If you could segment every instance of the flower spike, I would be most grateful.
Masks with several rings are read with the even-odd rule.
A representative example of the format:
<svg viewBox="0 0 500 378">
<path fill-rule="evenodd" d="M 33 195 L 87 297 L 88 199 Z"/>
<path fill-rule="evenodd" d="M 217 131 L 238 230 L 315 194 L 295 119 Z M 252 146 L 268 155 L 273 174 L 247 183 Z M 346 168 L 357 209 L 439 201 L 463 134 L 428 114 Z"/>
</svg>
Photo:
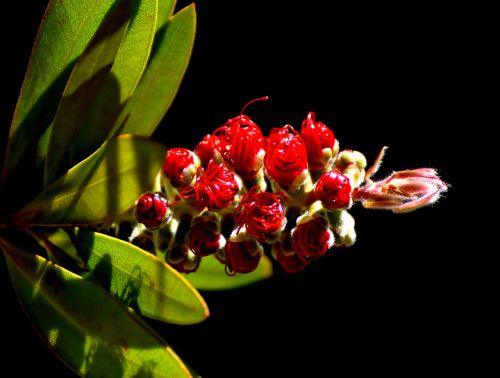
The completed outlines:
<svg viewBox="0 0 500 378">
<path fill-rule="evenodd" d="M 137 200 L 135 212 L 138 223 L 129 240 L 163 258 L 179 272 L 190 273 L 196 271 L 201 259 L 211 255 L 224 265 L 227 275 L 250 273 L 256 269 L 265 251 L 263 244 L 271 246 L 272 257 L 287 273 L 299 273 L 333 247 L 349 247 L 356 242 L 355 220 L 347 210 L 356 202 L 360 202 L 365 208 L 390 210 L 396 213 L 409 212 L 434 203 L 448 187 L 431 167 L 395 172 L 385 179 L 377 181 L 372 179 L 380 167 L 387 147 L 383 147 L 372 166 L 368 168 L 365 156 L 360 151 L 345 149 L 339 152 L 339 144 L 331 130 L 310 112 L 302 123 L 299 134 L 291 125 L 273 128 L 266 139 L 259 126 L 243 113 L 251 103 L 268 99 L 264 97 L 247 102 L 238 116 L 231 118 L 211 134 L 207 134 L 196 146 L 193 152 L 183 148 L 173 148 L 167 151 L 163 168 L 165 180 L 159 175 L 159 186 L 171 196 L 170 201 L 162 192 L 147 192 Z"/>
</svg>

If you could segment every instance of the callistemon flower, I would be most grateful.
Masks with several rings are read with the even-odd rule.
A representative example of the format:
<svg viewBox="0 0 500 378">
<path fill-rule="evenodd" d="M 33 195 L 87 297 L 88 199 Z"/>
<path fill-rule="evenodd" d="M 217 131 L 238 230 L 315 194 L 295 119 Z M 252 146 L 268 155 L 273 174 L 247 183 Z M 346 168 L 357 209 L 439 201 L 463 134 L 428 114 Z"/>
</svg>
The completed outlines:
<svg viewBox="0 0 500 378">
<path fill-rule="evenodd" d="M 135 206 L 135 217 L 138 222 L 151 229 L 157 228 L 167 223 L 171 213 L 166 196 L 160 192 L 145 192 L 137 200 Z"/>
<path fill-rule="evenodd" d="M 334 236 L 329 227 L 328 221 L 322 216 L 318 214 L 305 214 L 297 219 L 297 226 L 291 231 L 292 243 L 292 248 L 295 252 L 304 257 L 315 258 L 323 256 L 326 252 L 334 243 Z"/>
<path fill-rule="evenodd" d="M 219 144 L 218 149 L 227 164 L 232 167 L 237 174 L 245 181 L 250 181 L 254 179 L 263 165 L 263 161 L 265 150 L 264 138 L 260 129 L 248 116 L 242 115 L 231 119 L 223 126 L 217 129 L 214 133 L 214 137 L 218 139 Z"/>
<path fill-rule="evenodd" d="M 233 275 L 236 273 L 250 273 L 256 269 L 263 253 L 263 246 L 253 238 L 247 235 L 245 231 L 237 232 L 235 229 L 227 242 L 224 249 L 226 269 L 226 274 Z"/>
<path fill-rule="evenodd" d="M 248 233 L 260 242 L 272 239 L 276 234 L 284 228 L 286 221 L 284 210 L 280 200 L 275 194 L 267 192 L 262 192 L 258 187 L 254 187 L 243 196 L 240 203 L 234 212 L 235 224 L 240 228 L 245 226 Z"/>
<path fill-rule="evenodd" d="M 354 190 L 352 194 L 353 200 L 357 201 L 361 201 L 365 208 L 380 209 L 391 210 L 396 213 L 401 213 L 413 211 L 419 208 L 436 202 L 442 193 L 447 190 L 447 185 L 438 176 L 435 170 L 430 168 L 421 168 L 418 169 L 395 172 L 385 179 L 375 182 L 368 178 L 365 185 Z"/>
<path fill-rule="evenodd" d="M 292 247 L 291 242 L 290 234 L 286 231 L 282 236 L 279 241 L 275 242 L 272 250 L 273 256 L 284 270 L 288 273 L 297 273 L 305 269 L 309 264 L 310 260 L 294 251 Z"/>
<path fill-rule="evenodd" d="M 205 210 L 200 216 L 193 218 L 190 229 L 187 235 L 188 245 L 192 252 L 193 252 L 198 256 L 202 257 L 210 255 L 216 252 L 225 245 L 225 239 L 220 233 L 220 228 L 219 223 L 217 220 L 217 214 Z"/>
<path fill-rule="evenodd" d="M 305 172 L 307 172 L 307 153 L 304 141 L 292 126 L 288 125 L 279 128 L 275 128 L 271 129 L 267 142 L 264 163 L 267 175 L 276 182 L 285 190 L 293 189 L 301 184 L 296 181 L 303 181 L 305 178 Z"/>
<path fill-rule="evenodd" d="M 324 207 L 331 210 L 346 208 L 350 206 L 351 202 L 351 187 L 349 179 L 337 170 L 334 169 L 323 174 L 316 183 L 314 194 L 315 198 L 321 201 Z"/>
<path fill-rule="evenodd" d="M 167 150 L 163 166 L 163 171 L 174 188 L 181 189 L 192 183 L 196 172 L 194 153 L 184 148 L 173 148 L 168 150 Z"/>
<path fill-rule="evenodd" d="M 242 114 L 230 119 L 213 133 L 205 136 L 192 152 L 181 147 L 167 150 L 163 168 L 168 184 L 160 187 L 168 193 L 170 200 L 162 193 L 147 192 L 138 198 L 135 208 L 135 215 L 138 222 L 128 240 L 162 258 L 179 271 L 187 273 L 195 271 L 203 257 L 213 255 L 223 264 L 228 275 L 251 272 L 256 269 L 264 252 L 263 243 L 270 244 L 273 257 L 286 272 L 298 273 L 333 247 L 349 247 L 356 241 L 355 220 L 347 211 L 354 201 L 361 202 L 365 208 L 386 209 L 399 213 L 412 211 L 435 202 L 447 188 L 434 169 L 424 168 L 396 172 L 381 181 L 370 179 L 380 166 L 386 147 L 383 148 L 372 167 L 368 168 L 365 155 L 349 148 L 338 153 L 338 144 L 332 131 L 322 123 L 316 121 L 314 113 L 310 112 L 302 124 L 300 134 L 290 125 L 271 129 L 268 138 L 263 137 L 261 130 L 249 117 Z M 271 181 L 269 193 L 266 182 Z"/>
<path fill-rule="evenodd" d="M 202 209 L 206 207 L 210 210 L 215 210 L 222 209 L 228 206 L 232 203 L 235 196 L 238 193 L 239 187 L 235 178 L 234 174 L 221 163 L 217 164 L 211 159 L 205 171 L 202 167 L 198 167 L 196 180 L 192 187 L 186 188 L 180 193 L 182 198 L 187 199 L 194 198 L 198 207 Z"/>
<path fill-rule="evenodd" d="M 222 159 L 218 150 L 219 144 L 219 138 L 211 134 L 207 134 L 197 145 L 194 151 L 200 160 L 203 167 L 207 167 L 211 159 L 218 163 L 222 161 Z"/>
<path fill-rule="evenodd" d="M 328 167 L 335 153 L 335 137 L 332 131 L 322 122 L 316 122 L 314 112 L 309 112 L 306 119 L 302 123 L 300 134 L 306 146 L 308 163 L 310 171 L 321 171 Z"/>
</svg>

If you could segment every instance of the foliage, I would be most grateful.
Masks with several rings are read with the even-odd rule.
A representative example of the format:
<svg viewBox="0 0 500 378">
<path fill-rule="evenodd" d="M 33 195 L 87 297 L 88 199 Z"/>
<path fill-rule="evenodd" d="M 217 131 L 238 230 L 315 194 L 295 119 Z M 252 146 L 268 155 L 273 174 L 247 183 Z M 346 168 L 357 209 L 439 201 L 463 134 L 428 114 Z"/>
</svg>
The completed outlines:
<svg viewBox="0 0 500 378">
<path fill-rule="evenodd" d="M 188 65 L 194 41 L 196 22 L 195 6 L 191 5 L 174 13 L 175 0 L 70 0 L 62 2 L 53 0 L 48 5 L 37 36 L 10 128 L 1 174 L 0 199 L 0 243 L 17 296 L 34 327 L 54 352 L 74 371 L 84 376 L 171 376 L 188 377 L 194 374 L 157 333 L 137 315 L 177 324 L 193 324 L 203 321 L 209 314 L 206 304 L 194 286 L 204 289 L 225 289 L 241 286 L 270 276 L 273 267 L 266 260 L 254 275 L 229 282 L 223 270 L 215 271 L 208 265 L 188 280 L 159 258 L 119 238 L 119 223 L 130 220 L 134 202 L 140 194 L 153 188 L 164 159 L 166 147 L 149 139 L 173 101 Z M 22 172 L 31 171 L 32 185 L 24 185 Z"/>
</svg>

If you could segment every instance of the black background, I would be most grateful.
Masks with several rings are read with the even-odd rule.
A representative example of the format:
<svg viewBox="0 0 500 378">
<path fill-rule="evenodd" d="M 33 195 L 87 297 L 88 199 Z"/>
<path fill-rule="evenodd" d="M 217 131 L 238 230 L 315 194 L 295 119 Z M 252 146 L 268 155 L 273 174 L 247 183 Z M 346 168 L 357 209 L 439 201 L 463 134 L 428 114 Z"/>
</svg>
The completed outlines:
<svg viewBox="0 0 500 378">
<path fill-rule="evenodd" d="M 255 104 L 246 112 L 265 130 L 288 123 L 298 127 L 308 111 L 316 111 L 317 118 L 331 127 L 343 148 L 359 149 L 371 162 L 384 144 L 390 147 L 379 177 L 403 168 L 438 167 L 444 180 L 452 184 L 451 190 L 435 206 L 404 215 L 365 210 L 358 206 L 353 209 L 359 241 L 350 249 L 333 250 L 302 273 L 290 276 L 277 269 L 273 279 L 236 291 L 203 294 L 211 310 L 211 318 L 199 325 L 181 327 L 151 322 L 186 362 L 204 377 L 292 377 L 331 376 L 346 369 L 353 375 L 361 370 L 380 373 L 443 372 L 467 368 L 469 344 L 465 341 L 472 331 L 464 314 L 470 298 L 471 269 L 468 257 L 456 248 L 474 233 L 459 227 L 459 160 L 465 148 L 457 129 L 461 119 L 464 78 L 460 47 L 469 26 L 458 19 L 455 9 L 412 4 L 387 7 L 379 5 L 345 7 L 318 0 L 303 2 L 274 1 L 247 1 L 198 0 L 198 33 L 189 69 L 174 103 L 154 137 L 169 146 L 193 148 L 199 139 L 237 114 L 247 101 L 267 94 L 272 99 L 267 103 Z M 5 126 L 10 121 L 37 28 L 47 1 L 10 4 L 4 15 L 18 23 L 10 27 L 2 25 L 3 74 L 0 114 L 1 138 L 5 138 Z M 1 358 L 21 376 L 35 372 L 57 376 L 72 376 L 35 335 L 18 306 L 2 262 L 2 274 L 4 344 L 10 349 Z"/>
</svg>

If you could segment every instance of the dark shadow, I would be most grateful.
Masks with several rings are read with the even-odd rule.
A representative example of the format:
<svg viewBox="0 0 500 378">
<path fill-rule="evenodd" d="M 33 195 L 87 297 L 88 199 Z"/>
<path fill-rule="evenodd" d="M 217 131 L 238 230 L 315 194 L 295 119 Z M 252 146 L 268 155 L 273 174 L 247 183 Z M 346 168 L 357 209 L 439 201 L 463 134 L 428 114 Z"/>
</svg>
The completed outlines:
<svg viewBox="0 0 500 378">
<path fill-rule="evenodd" d="M 9 271 L 17 298 L 26 316 L 43 341 L 49 345 L 49 337 L 52 345 L 48 347 L 61 358 L 59 355 L 61 347 L 65 349 L 68 347 L 60 345 L 64 343 L 60 336 L 60 332 L 66 332 L 65 337 L 73 338 L 74 335 L 62 326 L 61 318 L 53 311 L 47 305 L 43 297 L 38 294 L 34 286 L 24 284 L 24 280 L 16 268 L 8 270 Z M 77 368 L 81 367 L 84 361 L 84 344 L 76 339 L 72 346 L 72 351 L 71 356 L 65 356 L 65 359 L 70 359 L 68 362 Z M 57 277 L 52 274 L 47 275 L 43 270 L 40 275 L 45 276 L 50 284 L 53 284 L 56 291 L 62 288 L 63 285 L 57 279 Z"/>
<path fill-rule="evenodd" d="M 78 127 L 75 127 L 74 139 L 84 146 L 80 149 L 71 148 L 60 161 L 61 166 L 56 177 L 94 152 L 106 139 L 114 122 L 108 123 L 118 117 L 124 104 L 119 105 L 119 87 L 118 82 L 114 76 L 109 74 L 112 64 L 105 66 L 71 95 L 61 99 L 66 83 L 77 60 L 70 63 L 36 102 L 19 127 L 11 142 L 16 148 L 8 151 L 13 169 L 9 176 L 5 178 L 5 186 L 2 191 L 2 198 L 8 197 L 9 201 L 0 206 L 12 213 L 33 198 L 43 189 L 43 163 L 40 159 L 38 151 L 38 142 L 52 122 L 61 101 L 63 105 L 74 105 L 78 101 L 87 101 L 80 108 L 78 112 L 74 112 L 71 106 L 67 110 L 72 114 L 67 114 L 71 123 L 79 123 L 88 129 L 97 130 L 96 142 L 85 140 L 93 138 L 92 134 L 89 138 L 83 138 L 77 131 Z M 130 10 L 130 0 L 122 0 L 119 9 L 115 6 L 121 1 L 117 0 L 100 27 L 88 48 L 98 43 L 122 26 L 127 21 Z M 95 109 L 96 99 L 101 99 L 100 106 L 93 114 L 98 117 L 104 114 L 102 125 L 94 124 L 88 118 L 89 108 Z M 30 185 L 18 185 L 25 181 L 26 172 L 30 172 Z"/>
<path fill-rule="evenodd" d="M 2 201 L 2 206 L 10 212 L 16 210 L 33 198 L 42 188 L 43 172 L 37 172 L 37 162 L 38 158 L 37 147 L 38 141 L 50 124 L 54 116 L 65 85 L 71 71 L 76 61 L 76 60 L 68 65 L 54 81 L 33 106 L 31 110 L 26 116 L 19 126 L 18 131 L 14 136 L 10 145 L 14 145 L 17 147 L 7 152 L 11 157 L 13 168 L 9 176 L 5 177 L 4 187 L 2 191 L 1 199 L 8 198 L 8 201 Z M 26 172 L 30 172 L 29 177 L 30 185 L 19 185 L 26 182 Z"/>
<path fill-rule="evenodd" d="M 111 288 L 112 274 L 112 262 L 111 257 L 106 253 L 99 261 L 96 265 L 94 269 L 90 273 L 90 277 L 87 277 L 92 281 L 93 281 L 110 293 Z"/>
<path fill-rule="evenodd" d="M 131 17 L 129 25 L 132 26 L 134 23 L 138 14 L 141 3 L 142 0 L 133 0 L 131 6 Z"/>
<path fill-rule="evenodd" d="M 154 376 L 154 374 L 152 370 L 154 369 L 154 364 L 151 362 L 149 362 L 149 363 L 142 366 L 141 367 L 137 373 L 132 376 L 132 378 L 153 378 Z"/>
<path fill-rule="evenodd" d="M 97 115 L 93 111 L 101 112 L 101 116 L 99 116 L 99 122 L 92 123 L 85 122 L 75 138 L 79 142 L 71 147 L 71 164 L 75 164 L 87 157 L 101 146 L 108 137 L 114 123 L 123 108 L 124 104 L 119 104 L 119 83 L 113 74 L 109 74 L 98 95 L 97 98 L 101 97 L 103 93 L 106 93 L 107 99 L 105 104 L 101 101 L 95 101 L 94 104 L 100 104 L 96 107 L 105 107 L 105 109 L 96 109 L 93 105 L 89 115 L 91 118 Z M 112 176 L 116 175 L 116 171 L 112 170 L 118 165 L 118 146 L 116 143 L 112 145 L 106 145 L 100 156 L 94 163 L 92 167 L 82 180 L 80 187 L 82 190 L 87 185 L 104 157 L 105 155 L 109 162 L 106 167 L 108 175 Z M 117 200 L 118 188 L 115 181 L 109 180 L 108 191 L 108 214 L 115 214 L 118 206 Z M 66 214 L 70 212 L 79 200 L 81 195 L 80 189 L 67 208 Z M 93 132 L 82 135 L 84 128 L 88 130 L 91 126 Z M 101 121 L 106 123 L 101 125 Z"/>
<path fill-rule="evenodd" d="M 106 150 L 108 146 L 104 146 L 103 150 L 99 156 L 93 161 L 92 165 L 89 165 L 88 170 L 86 174 L 81 176 L 81 180 L 78 191 L 76 192 L 71 201 L 66 208 L 66 211 L 60 216 L 63 220 L 66 216 L 66 215 L 70 213 L 79 201 L 84 189 L 89 183 L 94 174 L 102 160 L 106 154 Z"/>
<path fill-rule="evenodd" d="M 105 371 L 107 377 L 123 377 L 123 370 L 122 361 L 123 357 L 118 348 L 106 348 L 99 344 L 93 351 L 86 356 L 86 362 L 89 366 L 86 375 L 92 377 L 97 377 L 102 376 L 104 371 Z"/>
<path fill-rule="evenodd" d="M 125 104 L 119 104 L 119 84 L 112 72 L 102 85 L 90 109 L 87 113 L 80 132 L 76 134 L 75 139 L 78 140 L 78 145 L 74 145 L 71 152 L 71 164 L 75 164 L 87 157 L 101 145 L 108 137 Z"/>
<path fill-rule="evenodd" d="M 88 261 L 95 241 L 94 232 L 88 232 L 80 230 L 76 232 L 68 232 L 74 246 L 79 256 L 83 261 L 88 266 Z"/>
<path fill-rule="evenodd" d="M 107 194 L 108 198 L 107 205 L 107 214 L 118 214 L 118 198 L 120 191 L 120 181 L 108 179 L 107 182 Z M 106 169 L 108 178 L 116 175 L 116 169 L 119 163 L 118 159 L 119 153 L 118 149 L 120 145 L 116 144 L 116 149 L 108 149 L 108 158 L 106 161 Z M 124 121 L 128 120 L 128 115 Z M 123 127 L 124 123 L 121 124 L 120 127 Z M 117 117 L 120 115 L 118 113 Z M 108 131 L 111 132 L 111 129 Z"/>
<path fill-rule="evenodd" d="M 87 270 L 86 263 L 76 257 L 71 257 L 63 250 L 54 244 L 44 236 L 43 232 L 37 234 L 37 237 L 42 240 L 43 240 L 45 248 L 47 248 L 49 260 L 79 275 L 84 274 Z"/>
<path fill-rule="evenodd" d="M 141 169 L 136 169 L 135 171 L 137 180 L 141 186 L 150 190 L 152 189 L 154 182 L 151 182 L 148 172 L 151 165 L 158 165 L 158 162 L 153 154 L 145 154 L 140 152 L 138 145 L 136 146 L 134 143 L 134 151 L 130 151 L 130 153 L 134 153 L 137 161 L 139 161 L 141 165 Z M 159 168 L 158 173 L 160 173 L 161 165 L 157 168 Z M 153 143 L 153 141 L 150 142 Z"/>
<path fill-rule="evenodd" d="M 105 341 L 107 345 L 116 346 L 125 350 L 130 347 L 147 348 L 158 346 L 158 341 L 155 336 L 145 332 L 137 332 L 143 328 L 148 329 L 146 324 L 138 317 L 127 311 L 123 304 L 119 303 L 94 284 L 80 278 L 73 278 L 54 267 L 53 263 L 36 262 L 31 255 L 19 249 L 13 249 L 8 252 L 8 258 L 12 268 L 10 272 L 17 292 L 25 309 L 39 321 L 35 323 L 43 325 L 43 330 L 59 329 L 58 324 L 75 332 L 82 332 L 82 325 L 86 335 Z"/>
<path fill-rule="evenodd" d="M 112 63 L 100 69 L 93 77 L 82 84 L 72 94 L 62 98 L 61 103 L 61 108 L 65 111 L 58 113 L 58 118 L 63 119 L 65 124 L 71 124 L 72 134 L 67 136 L 68 140 L 75 140 L 75 136 L 84 120 L 85 116 L 93 102 L 94 99 L 101 87 L 103 80 L 107 77 L 112 66 Z M 62 155 L 58 162 L 58 169 L 55 174 L 54 178 L 60 177 L 65 172 L 72 166 L 70 151 L 70 142 L 67 146 L 59 146 L 56 144 L 50 144 L 48 154 L 51 154 L 50 149 L 57 149 L 64 148 L 64 151 L 60 151 L 57 155 Z M 63 124 L 53 126 L 65 127 Z"/>
<path fill-rule="evenodd" d="M 133 270 L 131 275 L 135 278 L 128 280 L 121 293 L 116 293 L 117 298 L 123 303 L 130 307 L 135 309 L 140 312 L 139 306 L 137 301 L 140 293 L 143 277 L 142 271 L 140 267 L 136 266 Z"/>
<path fill-rule="evenodd" d="M 70 156 L 71 143 L 81 127 L 90 108 L 103 83 L 107 79 L 126 29 L 130 15 L 130 0 L 122 0 L 118 6 L 113 5 L 112 10 L 104 20 L 84 51 L 69 80 L 79 80 L 79 76 L 89 68 L 88 57 L 94 57 L 98 54 L 99 62 L 89 61 L 93 65 L 92 70 L 98 70 L 94 74 L 79 86 L 76 90 L 62 98 L 53 126 L 54 133 L 59 128 L 65 128 L 64 132 L 57 133 L 58 138 L 50 140 L 48 152 L 49 158 L 51 153 L 56 155 L 50 159 L 51 163 L 58 164 L 58 170 L 48 178 L 52 181 L 72 166 Z M 102 44 L 108 42 L 107 46 Z M 106 51 L 102 53 L 104 47 Z"/>
<path fill-rule="evenodd" d="M 88 156 L 102 144 L 109 137 L 118 118 L 125 105 L 126 101 L 122 103 L 119 102 L 119 91 L 117 94 L 117 82 L 111 73 L 102 86 L 85 118 L 84 126 L 75 138 L 79 141 L 79 146 L 73 149 L 71 155 L 71 164 L 75 164 Z M 130 5 L 130 0 L 124 0 L 131 8 L 131 15 L 129 23 L 129 28 L 132 26 L 138 13 L 141 2 L 140 0 L 132 0 Z"/>
<path fill-rule="evenodd" d="M 155 37 L 153 43 L 150 55 L 148 64 L 153 60 L 157 53 L 166 35 L 167 31 L 169 27 L 169 23 L 167 22 L 166 24 L 156 31 Z"/>
<path fill-rule="evenodd" d="M 140 309 L 138 304 L 138 300 L 143 280 L 147 278 L 139 266 L 135 266 L 130 274 L 131 278 L 127 280 L 122 290 L 118 291 L 112 289 L 113 266 L 110 254 L 105 254 L 98 262 L 94 268 L 89 267 L 86 278 L 96 283 L 110 293 L 114 295 L 119 301 L 132 308 L 140 313 Z M 73 243 L 79 255 L 87 266 L 95 241 L 95 233 L 82 230 L 72 236 Z"/>
</svg>

